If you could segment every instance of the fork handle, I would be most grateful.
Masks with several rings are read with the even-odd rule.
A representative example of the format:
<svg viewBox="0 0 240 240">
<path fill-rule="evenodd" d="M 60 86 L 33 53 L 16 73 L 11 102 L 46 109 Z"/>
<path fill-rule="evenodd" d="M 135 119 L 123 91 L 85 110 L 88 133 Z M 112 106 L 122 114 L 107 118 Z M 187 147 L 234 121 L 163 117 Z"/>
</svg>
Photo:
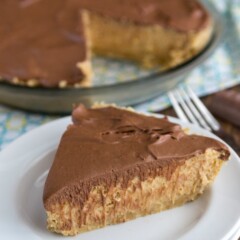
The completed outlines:
<svg viewBox="0 0 240 240">
<path fill-rule="evenodd" d="M 234 151 L 238 154 L 239 157 L 240 155 L 240 146 L 231 135 L 226 132 L 222 129 L 221 129 L 217 131 L 214 131 L 214 133 L 218 136 L 224 141 L 231 146 Z"/>
</svg>

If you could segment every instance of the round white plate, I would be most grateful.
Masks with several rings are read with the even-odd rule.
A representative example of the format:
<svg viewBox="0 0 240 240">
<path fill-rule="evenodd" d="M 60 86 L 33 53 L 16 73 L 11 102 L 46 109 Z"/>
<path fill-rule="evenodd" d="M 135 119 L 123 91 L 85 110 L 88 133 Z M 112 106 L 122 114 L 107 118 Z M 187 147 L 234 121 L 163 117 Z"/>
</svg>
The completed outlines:
<svg viewBox="0 0 240 240">
<path fill-rule="evenodd" d="M 66 117 L 55 121 L 42 126 L 24 135 L 11 144 L 0 153 L 0 239 L 6 239 L 10 240 L 15 239 L 33 240 L 38 239 L 64 239 L 59 235 L 51 233 L 46 230 L 46 218 L 42 200 L 42 195 L 44 183 L 49 169 L 53 160 L 55 152 L 61 136 L 70 122 L 70 117 Z M 236 154 L 231 149 L 231 159 L 222 169 L 212 187 L 208 190 L 197 200 L 180 207 L 149 216 L 144 217 L 125 223 L 108 227 L 79 235 L 68 239 L 91 240 L 160 240 L 173 240 L 177 239 L 192 240 L 210 240 L 231 239 L 232 235 L 236 232 L 240 224 L 240 161 Z M 200 134 L 215 137 L 214 135 L 198 127 L 188 124 L 181 124 L 185 127 L 188 127 L 191 131 Z M 180 123 L 177 119 L 170 120 Z"/>
</svg>

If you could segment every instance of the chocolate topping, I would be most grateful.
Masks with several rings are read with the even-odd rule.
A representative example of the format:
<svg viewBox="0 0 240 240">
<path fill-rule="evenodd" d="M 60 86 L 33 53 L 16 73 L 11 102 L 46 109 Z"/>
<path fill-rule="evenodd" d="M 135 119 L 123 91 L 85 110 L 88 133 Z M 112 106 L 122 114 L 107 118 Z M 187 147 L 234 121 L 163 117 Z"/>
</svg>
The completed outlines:
<svg viewBox="0 0 240 240">
<path fill-rule="evenodd" d="M 91 1 L 87 0 L 82 0 L 81 3 L 83 7 L 90 10 L 109 17 L 122 21 L 127 21 L 132 22 L 136 24 L 156 24 L 179 31 L 186 32 L 192 31 L 196 31 L 204 28 L 209 21 L 209 16 L 207 12 L 202 5 L 195 0 L 106 0 L 102 1 L 94 0 Z"/>
<path fill-rule="evenodd" d="M 31 1 L 29 0 L 3 0 L 1 3 L 1 13 L 0 36 L 1 41 L 0 48 L 0 75 L 2 78 L 12 80 L 15 76 L 22 80 L 37 79 L 43 85 L 49 87 L 57 86 L 61 80 L 67 80 L 70 85 L 77 82 L 83 78 L 83 74 L 76 66 L 77 62 L 86 60 L 86 51 L 85 40 L 80 15 L 78 11 L 79 6 L 78 1 L 40 0 Z"/>
<path fill-rule="evenodd" d="M 91 187 L 101 184 L 108 187 L 118 182 L 126 186 L 129 180 L 137 176 L 142 180 L 149 176 L 149 169 L 152 172 L 158 169 L 167 169 L 166 176 L 170 176 L 176 166 L 183 164 L 185 160 L 198 154 L 204 153 L 209 148 L 221 151 L 223 161 L 229 157 L 228 149 L 221 143 L 213 139 L 207 137 L 192 135 L 186 135 L 179 125 L 171 123 L 166 119 L 161 119 L 153 117 L 141 115 L 136 113 L 111 107 L 96 109 L 87 109 L 81 105 L 73 111 L 73 120 L 74 124 L 69 126 L 63 136 L 56 155 L 54 162 L 50 171 L 45 185 L 44 196 L 45 207 L 48 208 L 50 202 L 57 201 L 66 198 L 70 201 L 81 204 L 86 200 Z"/>
<path fill-rule="evenodd" d="M 85 8 L 102 15 L 122 21 L 127 21 L 137 24 L 159 24 L 165 27 L 185 32 L 193 31 L 197 31 L 205 26 L 209 19 L 208 15 L 204 8 L 194 0 L 110 0 L 50 0 L 2 0 L 1 4 L 0 45 L 0 76 L 7 80 L 11 80 L 16 77 L 23 81 L 35 79 L 43 86 L 51 87 L 58 86 L 59 81 L 66 80 L 70 85 L 80 81 L 84 77 L 82 72 L 76 66 L 77 62 L 86 61 L 86 46 L 81 17 L 80 10 Z"/>
</svg>

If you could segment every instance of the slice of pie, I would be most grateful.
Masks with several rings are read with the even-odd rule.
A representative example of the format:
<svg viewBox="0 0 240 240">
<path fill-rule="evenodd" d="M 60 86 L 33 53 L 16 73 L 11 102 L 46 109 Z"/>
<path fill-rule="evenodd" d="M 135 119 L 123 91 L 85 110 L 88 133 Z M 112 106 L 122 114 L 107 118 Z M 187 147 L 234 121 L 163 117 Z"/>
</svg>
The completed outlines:
<svg viewBox="0 0 240 240">
<path fill-rule="evenodd" d="M 79 87 L 91 85 L 92 70 L 90 57 L 91 53 L 118 58 L 133 60 L 146 67 L 160 66 L 167 68 L 180 64 L 194 56 L 206 46 L 212 34 L 213 24 L 211 17 L 203 6 L 196 0 L 95 0 L 7 0 L 1 2 L 0 8 L 1 12 L 0 35 L 0 79 L 10 83 L 32 87 L 38 86 L 49 87 Z"/>
<path fill-rule="evenodd" d="M 229 158 L 229 152 L 226 146 L 217 140 L 202 136 L 186 134 L 180 126 L 170 122 L 165 118 L 161 119 L 136 113 L 130 110 L 108 106 L 89 110 L 80 104 L 73 112 L 73 123 L 67 129 L 62 138 L 45 184 L 43 199 L 47 215 L 47 227 L 51 231 L 67 235 L 72 235 L 113 224 L 120 223 L 145 215 L 155 213 L 184 204 L 197 198 L 213 181 L 223 164 Z"/>
</svg>

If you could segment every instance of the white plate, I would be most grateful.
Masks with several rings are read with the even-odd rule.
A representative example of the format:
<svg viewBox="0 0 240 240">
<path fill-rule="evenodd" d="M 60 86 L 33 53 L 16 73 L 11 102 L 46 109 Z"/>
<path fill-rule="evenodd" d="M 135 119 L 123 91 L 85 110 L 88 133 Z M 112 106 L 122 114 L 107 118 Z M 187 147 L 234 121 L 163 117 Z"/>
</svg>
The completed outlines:
<svg viewBox="0 0 240 240">
<path fill-rule="evenodd" d="M 0 239 L 22 239 L 26 240 L 45 239 L 63 239 L 59 235 L 50 233 L 46 229 L 45 225 L 46 218 L 42 202 L 42 195 L 44 183 L 58 144 L 61 136 L 70 122 L 70 118 L 68 117 L 44 125 L 32 131 L 21 137 L 11 144 L 0 153 Z M 207 191 L 197 200 L 180 207 L 157 214 L 137 219 L 126 223 L 108 227 L 79 235 L 70 239 L 99 240 L 160 240 L 172 240 L 176 239 L 193 240 L 212 240 L 229 239 L 237 230 L 240 224 L 240 161 L 236 154 L 232 151 L 230 160 L 223 168 L 212 187 Z M 204 130 L 192 125 L 186 124 L 181 124 L 185 127 L 190 128 L 192 132 L 214 137 L 214 135 Z M 171 120 L 178 122 L 175 118 Z"/>
</svg>

